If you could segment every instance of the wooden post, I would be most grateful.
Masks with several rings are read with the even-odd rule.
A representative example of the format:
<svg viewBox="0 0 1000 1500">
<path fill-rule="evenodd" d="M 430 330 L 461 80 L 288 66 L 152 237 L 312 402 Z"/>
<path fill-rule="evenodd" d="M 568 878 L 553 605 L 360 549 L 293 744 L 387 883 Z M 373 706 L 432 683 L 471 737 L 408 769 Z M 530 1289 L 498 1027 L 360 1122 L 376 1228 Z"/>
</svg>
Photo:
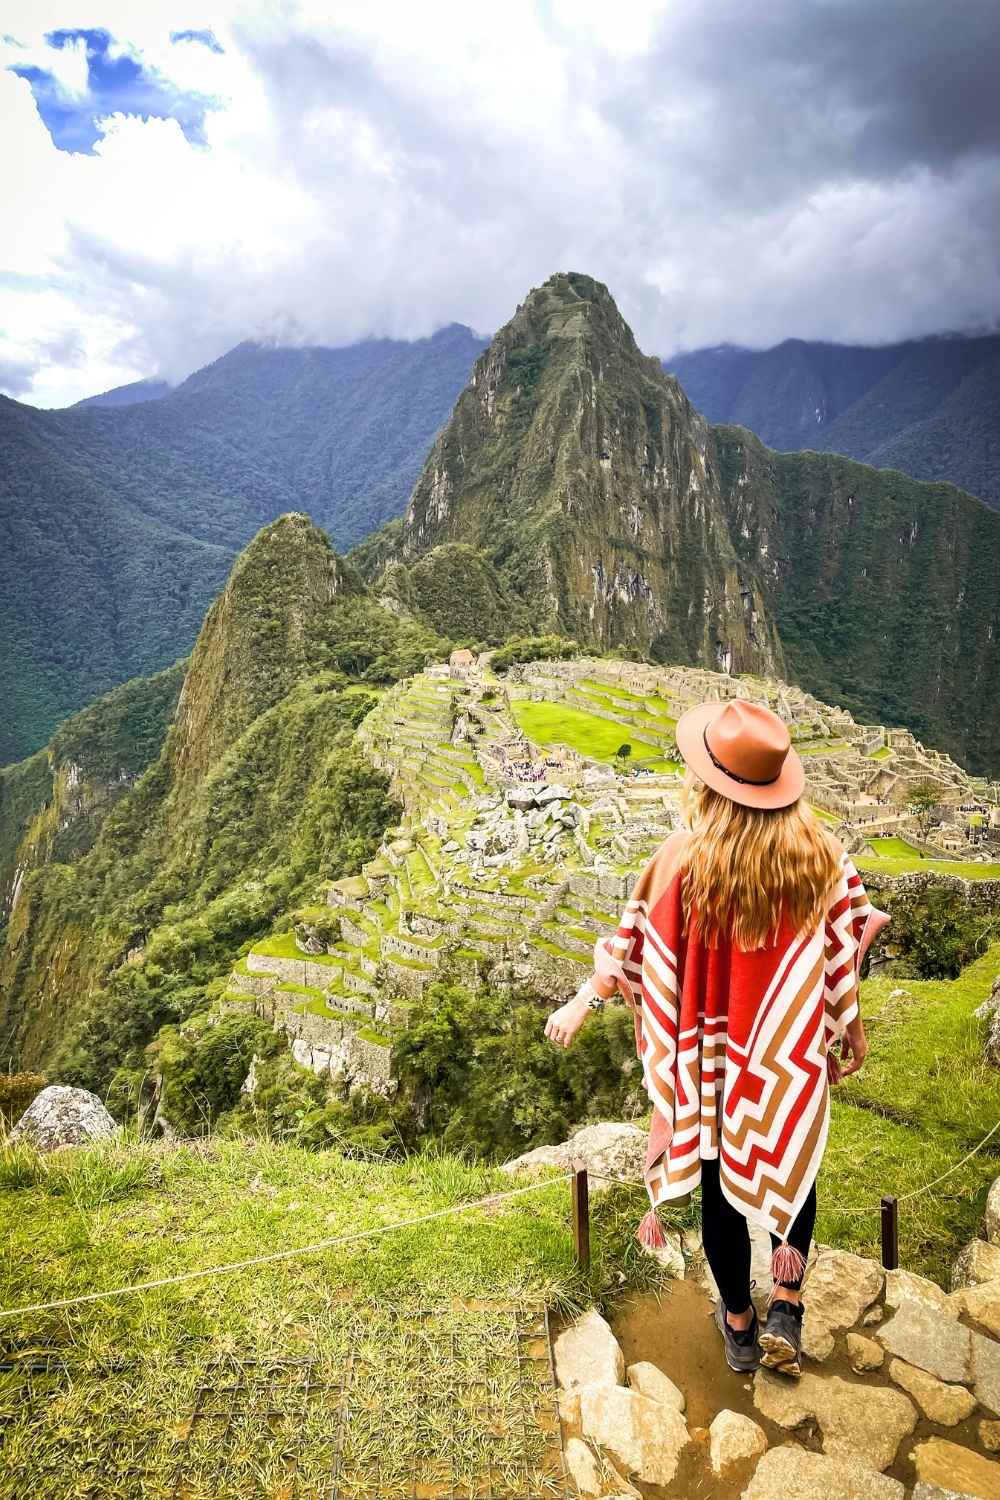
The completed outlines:
<svg viewBox="0 0 1000 1500">
<path fill-rule="evenodd" d="M 898 1247 L 898 1205 L 896 1197 L 886 1194 L 881 1198 L 881 1227 L 882 1265 L 887 1270 L 896 1270 L 899 1264 Z"/>
<path fill-rule="evenodd" d="M 588 1271 L 590 1262 L 589 1190 L 587 1168 L 581 1160 L 575 1158 L 572 1164 L 573 1175 L 571 1183 L 573 1236 L 577 1261 L 582 1270 Z"/>
</svg>

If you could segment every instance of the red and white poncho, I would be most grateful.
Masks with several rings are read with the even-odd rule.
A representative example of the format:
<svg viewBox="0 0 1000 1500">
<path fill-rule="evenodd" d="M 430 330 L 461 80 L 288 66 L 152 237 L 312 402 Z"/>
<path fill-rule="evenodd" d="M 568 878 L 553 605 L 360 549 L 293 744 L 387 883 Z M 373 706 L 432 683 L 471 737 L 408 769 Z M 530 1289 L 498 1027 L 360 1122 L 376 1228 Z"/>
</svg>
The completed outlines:
<svg viewBox="0 0 1000 1500">
<path fill-rule="evenodd" d="M 713 949 L 702 944 L 694 917 L 686 934 L 682 901 L 683 853 L 689 834 L 671 834 L 640 874 L 614 937 L 595 944 L 595 968 L 600 979 L 616 979 L 635 1013 L 637 1049 L 654 1112 L 644 1174 L 652 1206 L 686 1197 L 700 1182 L 701 1160 L 719 1158 L 721 1191 L 734 1207 L 784 1240 L 817 1175 L 829 1129 L 828 1049 L 857 1014 L 860 962 L 871 939 L 889 917 L 873 908 L 847 853 L 823 921 L 812 931 L 796 933 L 783 920 L 771 945 L 749 952 L 723 941 Z"/>
</svg>

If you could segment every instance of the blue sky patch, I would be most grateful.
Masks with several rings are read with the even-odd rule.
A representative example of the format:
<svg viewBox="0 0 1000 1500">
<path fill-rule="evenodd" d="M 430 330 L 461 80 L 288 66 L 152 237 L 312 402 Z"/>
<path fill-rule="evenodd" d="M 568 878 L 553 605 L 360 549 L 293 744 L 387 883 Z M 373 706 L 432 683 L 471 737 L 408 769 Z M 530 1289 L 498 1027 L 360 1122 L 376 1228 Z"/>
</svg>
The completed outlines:
<svg viewBox="0 0 1000 1500">
<path fill-rule="evenodd" d="M 170 38 L 171 42 L 193 41 L 201 43 L 212 51 L 221 54 L 225 51 L 218 40 L 210 29 L 190 29 L 170 32 Z"/>
<path fill-rule="evenodd" d="M 37 66 L 11 65 L 11 70 L 29 82 L 41 117 L 58 149 L 92 154 L 101 134 L 96 121 L 112 113 L 177 120 L 189 142 L 204 144 L 204 117 L 215 101 L 203 95 L 178 91 L 170 82 L 130 54 L 109 55 L 114 38 L 107 31 L 97 28 L 56 30 L 46 34 L 46 43 L 56 50 L 82 41 L 86 47 L 87 91 L 81 98 L 65 94 L 55 74 Z M 193 38 L 222 51 L 212 33 L 174 33 L 173 40 Z"/>
</svg>

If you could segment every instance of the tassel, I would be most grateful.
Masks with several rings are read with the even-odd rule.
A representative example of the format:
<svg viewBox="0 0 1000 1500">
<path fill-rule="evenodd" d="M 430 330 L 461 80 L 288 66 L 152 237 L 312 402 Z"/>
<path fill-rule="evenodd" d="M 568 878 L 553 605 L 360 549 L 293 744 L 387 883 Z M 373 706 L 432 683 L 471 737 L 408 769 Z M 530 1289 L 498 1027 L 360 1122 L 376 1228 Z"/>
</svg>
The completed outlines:
<svg viewBox="0 0 1000 1500">
<path fill-rule="evenodd" d="M 666 1244 L 666 1240 L 655 1209 L 651 1208 L 642 1219 L 636 1232 L 636 1237 L 642 1248 L 650 1252 L 663 1249 Z"/>
<path fill-rule="evenodd" d="M 797 1248 L 786 1241 L 775 1248 L 772 1254 L 772 1278 L 776 1289 L 780 1283 L 793 1283 L 802 1281 L 806 1267 L 805 1258 Z"/>
</svg>

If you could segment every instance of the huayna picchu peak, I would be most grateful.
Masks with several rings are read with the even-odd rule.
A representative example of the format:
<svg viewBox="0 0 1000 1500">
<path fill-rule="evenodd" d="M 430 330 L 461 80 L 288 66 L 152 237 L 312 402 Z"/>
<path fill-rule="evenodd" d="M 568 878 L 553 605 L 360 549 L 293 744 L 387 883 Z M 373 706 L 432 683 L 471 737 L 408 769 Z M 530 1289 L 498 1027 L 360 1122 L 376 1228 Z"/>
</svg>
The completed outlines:
<svg viewBox="0 0 1000 1500">
<path fill-rule="evenodd" d="M 984 770 L 995 767 L 1000 724 L 1000 515 L 951 485 L 924 483 L 831 454 L 770 452 L 746 429 L 710 426 L 656 359 L 643 354 L 605 286 L 585 275 L 559 274 L 533 290 L 479 358 L 414 487 L 405 516 L 358 548 L 357 561 L 383 595 L 447 629 L 439 575 L 456 573 L 455 547 L 464 548 L 463 618 L 482 617 L 478 637 L 499 640 L 498 615 L 513 629 L 566 635 L 589 648 L 728 671 L 784 676 L 863 715 L 899 722 Z"/>
</svg>

